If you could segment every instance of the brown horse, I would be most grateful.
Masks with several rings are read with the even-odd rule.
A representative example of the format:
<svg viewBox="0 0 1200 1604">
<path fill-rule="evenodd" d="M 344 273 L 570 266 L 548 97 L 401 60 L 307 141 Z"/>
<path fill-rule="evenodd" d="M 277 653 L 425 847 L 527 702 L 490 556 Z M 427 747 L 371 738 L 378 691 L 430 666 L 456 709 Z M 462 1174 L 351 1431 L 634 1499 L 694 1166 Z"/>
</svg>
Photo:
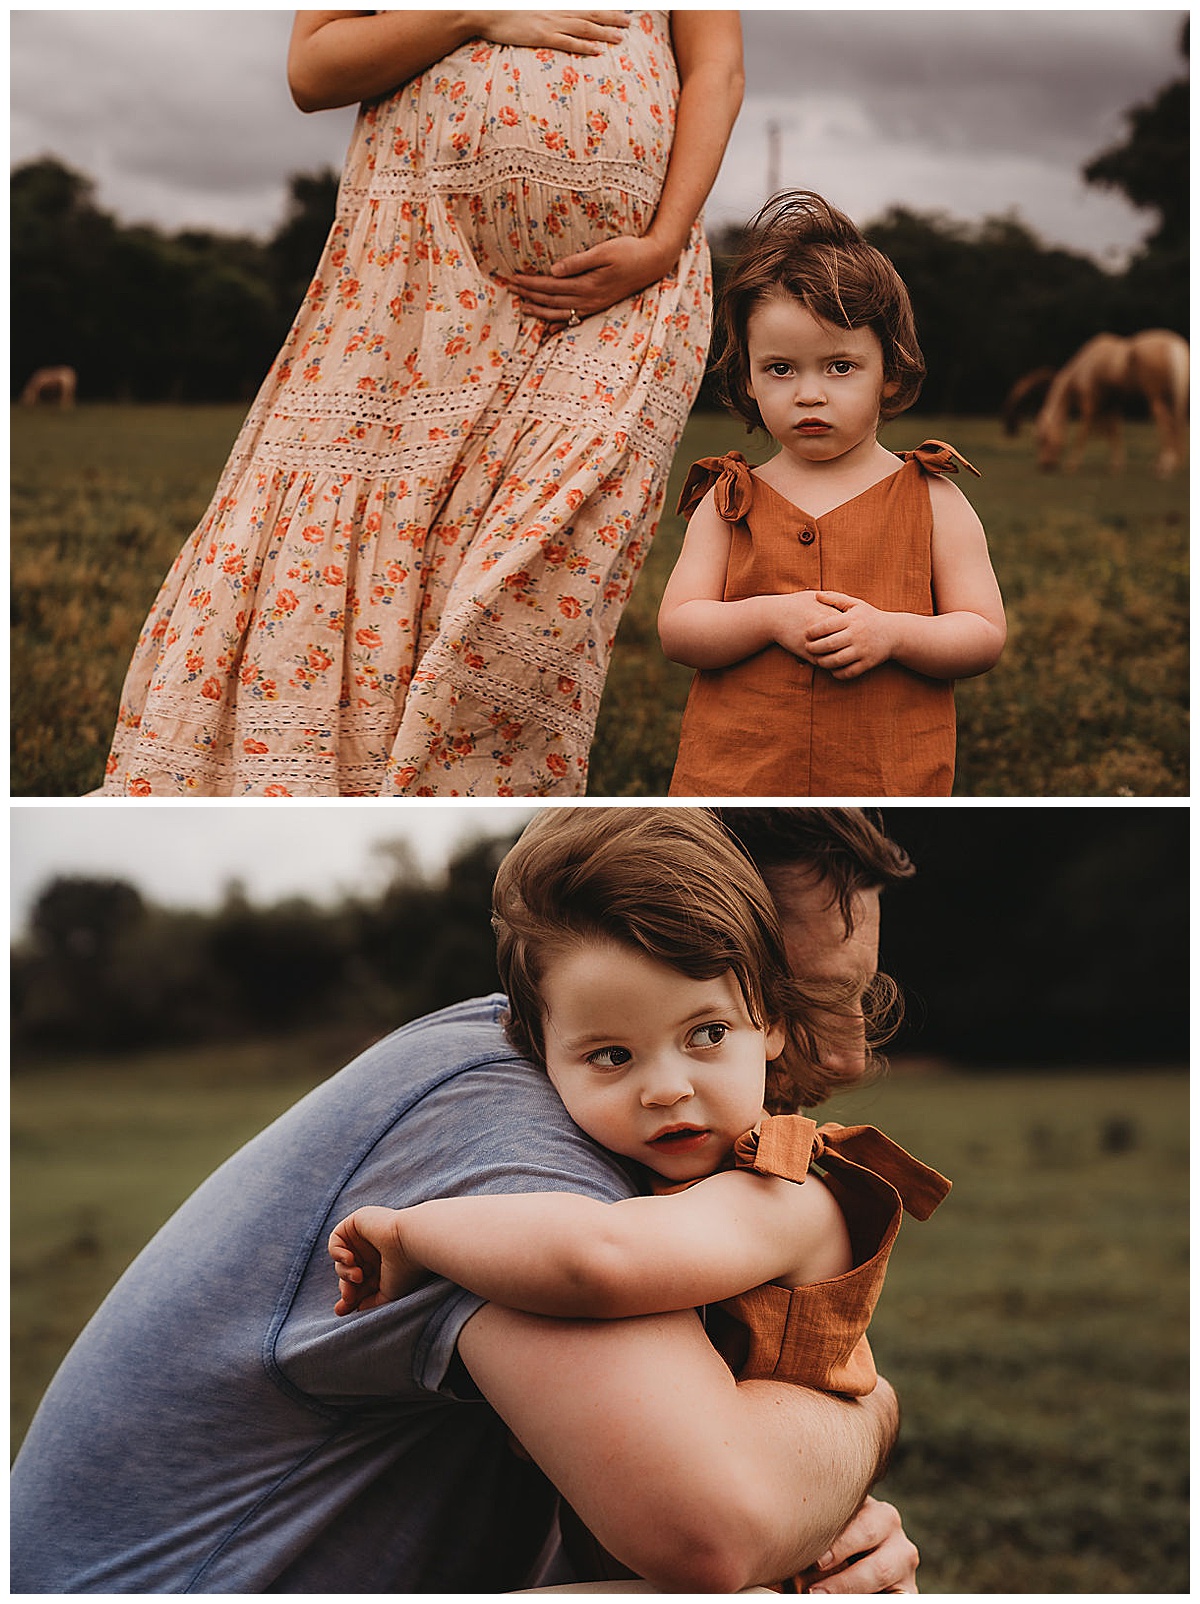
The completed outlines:
<svg viewBox="0 0 1200 1604">
<path fill-rule="evenodd" d="M 1067 453 L 1063 464 L 1069 471 L 1078 468 L 1090 430 L 1095 426 L 1109 439 L 1111 469 L 1120 470 L 1125 462 L 1121 424 L 1122 406 L 1137 398 L 1145 401 L 1156 424 L 1160 443 L 1154 471 L 1163 478 L 1174 472 L 1181 462 L 1189 383 L 1189 345 L 1180 335 L 1157 328 L 1126 337 L 1104 333 L 1089 340 L 1053 379 L 1035 424 L 1039 467 L 1053 470 L 1063 455 L 1070 417 L 1078 417 L 1078 429 L 1073 446 Z"/>
<path fill-rule="evenodd" d="M 55 404 L 66 410 L 74 405 L 78 377 L 73 367 L 62 365 L 42 368 L 35 371 L 28 381 L 20 397 L 20 404 L 24 406 L 35 406 L 41 404 Z"/>
</svg>

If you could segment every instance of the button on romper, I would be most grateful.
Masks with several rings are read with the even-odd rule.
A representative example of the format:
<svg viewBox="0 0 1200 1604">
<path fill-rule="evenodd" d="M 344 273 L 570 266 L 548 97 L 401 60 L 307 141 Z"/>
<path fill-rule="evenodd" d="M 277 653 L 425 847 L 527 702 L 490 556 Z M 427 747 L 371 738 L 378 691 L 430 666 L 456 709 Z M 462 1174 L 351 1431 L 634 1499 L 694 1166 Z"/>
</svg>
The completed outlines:
<svg viewBox="0 0 1200 1604">
<path fill-rule="evenodd" d="M 855 679 L 841 681 L 774 644 L 727 668 L 699 671 L 690 690 L 670 792 L 674 796 L 948 796 L 954 775 L 955 723 L 952 682 L 923 676 L 890 660 Z M 818 518 L 798 508 L 753 473 L 740 452 L 699 460 L 689 472 L 678 510 L 688 517 L 713 485 L 717 511 L 733 530 L 723 600 L 824 589 L 856 596 L 879 608 L 934 616 L 931 564 L 932 513 L 926 476 L 975 469 L 943 442 L 927 441 L 913 452 L 901 453 L 902 466 L 894 473 Z"/>
</svg>

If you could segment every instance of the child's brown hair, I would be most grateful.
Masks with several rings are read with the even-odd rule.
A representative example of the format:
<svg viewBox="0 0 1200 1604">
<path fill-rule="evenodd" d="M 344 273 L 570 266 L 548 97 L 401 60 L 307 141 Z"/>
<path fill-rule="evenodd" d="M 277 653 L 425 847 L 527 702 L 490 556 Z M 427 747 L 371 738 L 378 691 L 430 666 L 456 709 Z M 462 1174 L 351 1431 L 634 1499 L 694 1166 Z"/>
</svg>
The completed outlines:
<svg viewBox="0 0 1200 1604">
<path fill-rule="evenodd" d="M 498 968 L 509 1001 L 508 1036 L 517 1049 L 544 1068 L 544 1013 L 541 985 L 547 959 L 573 941 L 608 938 L 699 979 L 733 972 L 752 1021 L 760 1028 L 779 1022 L 787 1041 L 781 1055 L 767 1066 L 766 1105 L 769 1112 L 786 1112 L 820 1103 L 841 1080 L 818 1063 L 809 1021 L 811 1009 L 843 1006 L 853 1013 L 847 998 L 814 995 L 792 978 L 777 913 L 761 876 L 714 816 L 695 808 L 576 808 L 547 808 L 528 827 L 498 868 L 493 896 Z"/>
<path fill-rule="evenodd" d="M 926 372 L 908 291 L 892 263 L 866 241 L 855 224 L 821 197 L 809 191 L 786 191 L 772 198 L 747 226 L 740 251 L 724 282 L 718 312 L 720 353 L 713 369 L 722 399 L 752 430 L 764 426 L 749 386 L 746 326 L 756 306 L 773 297 L 790 296 L 823 322 L 849 329 L 873 329 L 882 347 L 885 389 L 880 408 L 881 421 L 893 419 L 916 401 Z"/>
</svg>

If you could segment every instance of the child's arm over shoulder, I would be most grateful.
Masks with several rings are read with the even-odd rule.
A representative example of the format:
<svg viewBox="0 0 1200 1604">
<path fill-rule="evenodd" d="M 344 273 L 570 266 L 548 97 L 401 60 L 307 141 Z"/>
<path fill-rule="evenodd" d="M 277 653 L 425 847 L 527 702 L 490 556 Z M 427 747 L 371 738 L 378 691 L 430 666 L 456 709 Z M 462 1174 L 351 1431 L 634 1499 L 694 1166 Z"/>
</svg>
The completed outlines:
<svg viewBox="0 0 1200 1604">
<path fill-rule="evenodd" d="M 818 592 L 818 598 L 840 611 L 840 619 L 831 626 L 822 625 L 808 635 L 813 659 L 836 679 L 851 679 L 890 659 L 928 677 L 950 679 L 973 677 L 989 670 L 1000 656 L 1006 637 L 1004 606 L 989 556 L 983 526 L 970 503 L 957 486 L 940 476 L 930 478 L 929 487 L 933 523 L 931 546 L 932 583 L 935 612 L 933 616 L 877 609 L 859 598 L 833 592 Z"/>
<path fill-rule="evenodd" d="M 497 1304 L 535 1314 L 572 1318 L 614 1318 L 687 1309 L 728 1298 L 769 1280 L 798 1285 L 840 1274 L 850 1267 L 849 1239 L 841 1212 L 829 1191 L 815 1177 L 802 1184 L 740 1170 L 716 1174 L 677 1194 L 604 1203 L 570 1193 L 532 1193 L 434 1200 L 395 1213 L 395 1231 L 409 1266 L 421 1266 Z"/>
<path fill-rule="evenodd" d="M 664 591 L 657 621 L 662 650 L 669 659 L 699 670 L 719 669 L 739 662 L 776 643 L 808 660 L 804 645 L 804 631 L 822 617 L 834 616 L 829 608 L 819 605 L 812 591 L 724 600 L 724 592 L 732 536 L 730 526 L 718 514 L 712 489 L 704 497 L 689 520 L 681 553 Z"/>
</svg>

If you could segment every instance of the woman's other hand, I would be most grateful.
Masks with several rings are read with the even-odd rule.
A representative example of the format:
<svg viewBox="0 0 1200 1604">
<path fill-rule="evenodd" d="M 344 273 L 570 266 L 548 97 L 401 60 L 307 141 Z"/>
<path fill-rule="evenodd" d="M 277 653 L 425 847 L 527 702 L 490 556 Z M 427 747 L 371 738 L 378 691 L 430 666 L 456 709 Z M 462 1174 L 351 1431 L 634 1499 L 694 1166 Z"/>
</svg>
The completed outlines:
<svg viewBox="0 0 1200 1604">
<path fill-rule="evenodd" d="M 556 49 L 578 54 L 593 55 L 602 53 L 608 46 L 619 42 L 630 21 L 628 14 L 620 11 L 514 11 L 476 12 L 478 36 L 500 45 Z"/>
<path fill-rule="evenodd" d="M 522 309 L 549 322 L 569 323 L 574 312 L 580 320 L 607 309 L 659 281 L 674 265 L 674 259 L 664 260 L 663 248 L 649 237 L 618 236 L 556 262 L 548 275 L 514 274 L 509 281 L 518 294 Z"/>
</svg>

